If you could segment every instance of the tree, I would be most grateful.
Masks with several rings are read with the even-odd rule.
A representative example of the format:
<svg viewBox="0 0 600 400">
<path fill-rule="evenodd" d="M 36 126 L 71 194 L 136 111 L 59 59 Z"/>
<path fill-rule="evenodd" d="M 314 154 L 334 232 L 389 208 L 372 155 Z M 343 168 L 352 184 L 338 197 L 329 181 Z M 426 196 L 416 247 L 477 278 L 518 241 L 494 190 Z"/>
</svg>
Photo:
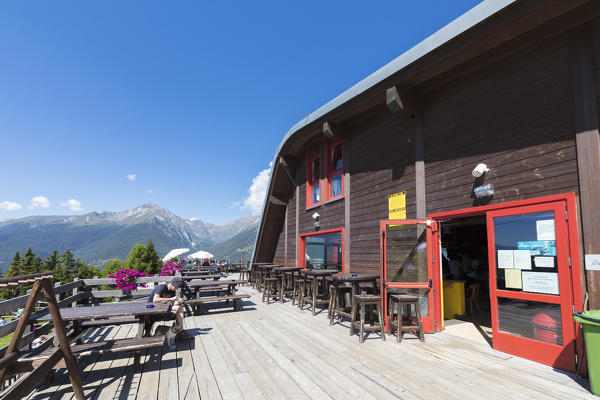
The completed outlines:
<svg viewBox="0 0 600 400">
<path fill-rule="evenodd" d="M 118 257 L 111 260 L 109 260 L 102 271 L 102 276 L 106 278 L 122 269 L 122 262 Z"/>
<path fill-rule="evenodd" d="M 59 261 L 59 256 L 57 251 L 55 248 L 51 254 L 47 256 L 44 260 L 43 268 L 44 270 L 43 272 L 49 271 L 54 272 L 59 264 L 60 260 Z"/>
<path fill-rule="evenodd" d="M 150 238 L 145 246 L 143 243 L 137 243 L 131 250 L 129 254 L 123 263 L 123 269 L 132 269 L 149 274 L 158 274 L 162 265 L 160 259 Z"/>
<path fill-rule="evenodd" d="M 13 257 L 13 261 L 9 265 L 8 269 L 4 276 L 7 277 L 12 277 L 20 275 L 22 263 L 22 259 L 18 251 L 16 251 Z M 4 299 L 9 299 L 21 295 L 22 290 L 21 286 L 14 286 L 0 289 L 0 296 Z"/>
</svg>

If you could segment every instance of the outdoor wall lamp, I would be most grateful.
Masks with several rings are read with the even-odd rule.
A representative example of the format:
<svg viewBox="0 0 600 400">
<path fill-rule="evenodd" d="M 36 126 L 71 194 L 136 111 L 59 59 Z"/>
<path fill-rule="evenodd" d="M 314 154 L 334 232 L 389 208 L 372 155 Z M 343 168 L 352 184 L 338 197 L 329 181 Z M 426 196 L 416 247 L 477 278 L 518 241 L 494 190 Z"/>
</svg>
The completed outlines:
<svg viewBox="0 0 600 400">
<path fill-rule="evenodd" d="M 479 163 L 472 172 L 473 177 L 478 178 L 488 173 L 490 169 L 488 168 L 486 164 L 482 163 Z"/>
<path fill-rule="evenodd" d="M 314 227 L 317 229 L 321 228 L 320 227 L 320 224 L 319 219 L 320 215 L 316 212 L 312 215 L 313 223 Z"/>
</svg>

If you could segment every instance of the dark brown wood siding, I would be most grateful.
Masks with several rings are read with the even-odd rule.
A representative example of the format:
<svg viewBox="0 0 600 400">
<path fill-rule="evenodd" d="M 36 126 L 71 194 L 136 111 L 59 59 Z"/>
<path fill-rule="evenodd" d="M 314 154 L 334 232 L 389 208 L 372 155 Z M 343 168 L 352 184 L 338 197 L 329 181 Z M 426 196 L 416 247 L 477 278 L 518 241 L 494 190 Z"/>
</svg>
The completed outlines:
<svg viewBox="0 0 600 400">
<path fill-rule="evenodd" d="M 350 155 L 351 205 L 350 226 L 351 230 L 350 253 L 352 272 L 379 273 L 379 221 L 388 218 L 388 195 L 406 190 L 407 218 L 415 218 L 416 212 L 415 196 L 414 137 L 416 122 L 407 117 L 392 115 L 386 108 L 382 107 L 372 111 L 372 115 L 351 128 L 355 135 L 350 144 Z"/>
<path fill-rule="evenodd" d="M 286 265 L 291 266 L 296 266 L 296 232 L 295 228 L 296 222 L 296 201 L 295 190 L 292 191 L 292 196 L 288 204 L 287 210 L 288 226 L 288 252 L 287 256 Z"/>
<path fill-rule="evenodd" d="M 578 179 L 574 135 L 568 39 L 566 33 L 524 50 L 438 89 L 427 97 L 425 116 L 426 193 L 428 213 L 444 211 L 573 191 L 578 192 Z M 492 200 L 478 201 L 473 197 L 473 189 L 476 185 L 494 183 L 495 191 Z M 479 162 L 486 163 L 491 170 L 484 180 L 476 181 L 470 173 Z"/>
</svg>

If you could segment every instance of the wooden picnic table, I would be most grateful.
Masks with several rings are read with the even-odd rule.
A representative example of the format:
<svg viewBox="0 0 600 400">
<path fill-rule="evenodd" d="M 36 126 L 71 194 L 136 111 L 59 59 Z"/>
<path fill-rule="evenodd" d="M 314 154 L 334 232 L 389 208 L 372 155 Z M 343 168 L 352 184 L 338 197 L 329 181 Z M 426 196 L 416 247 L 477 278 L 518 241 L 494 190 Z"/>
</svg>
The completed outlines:
<svg viewBox="0 0 600 400">
<path fill-rule="evenodd" d="M 190 274 L 190 275 L 181 276 L 184 281 L 199 280 L 207 280 L 212 279 L 216 281 L 222 278 L 226 278 L 229 276 L 225 274 L 217 274 L 195 275 Z"/>
<path fill-rule="evenodd" d="M 352 284 L 352 292 L 350 296 L 350 310 L 352 310 L 354 302 L 354 295 L 360 294 L 360 283 L 372 283 L 373 291 L 375 294 L 377 291 L 377 281 L 379 278 L 379 274 L 368 274 L 346 273 L 332 275 L 333 292 L 330 296 L 334 296 L 332 309 L 329 316 L 330 320 L 330 325 L 333 325 L 334 316 L 337 314 L 351 318 L 351 312 L 344 307 L 338 303 L 338 294 L 340 285 L 347 284 Z"/>
<path fill-rule="evenodd" d="M 308 277 L 312 277 L 312 298 L 303 297 L 303 301 L 308 301 L 312 303 L 312 311 L 313 317 L 315 314 L 315 308 L 317 303 L 328 303 L 330 300 L 325 298 L 328 290 L 326 280 L 327 282 L 327 277 L 331 276 L 340 272 L 336 269 L 309 269 L 307 270 L 302 270 L 300 273 Z M 321 296 L 318 295 L 318 283 L 319 279 L 322 281 L 323 295 Z M 302 303 L 301 308 L 304 307 Z"/>
<path fill-rule="evenodd" d="M 188 283 L 188 286 L 196 292 L 195 298 L 186 301 L 184 304 L 196 305 L 196 310 L 198 313 L 200 304 L 212 302 L 226 301 L 228 304 L 230 300 L 233 300 L 233 304 L 234 310 L 240 309 L 238 301 L 244 298 L 248 298 L 251 296 L 247 294 L 236 294 L 236 286 L 244 284 L 248 282 L 244 280 L 229 280 L 219 281 L 193 280 Z M 201 297 L 199 292 L 204 289 L 217 294 L 216 295 Z M 221 291 L 227 291 L 226 295 L 222 296 L 217 295 Z"/>
<path fill-rule="evenodd" d="M 188 275 L 202 275 L 211 274 L 217 271 L 211 270 L 210 268 L 206 268 L 204 269 L 196 269 L 182 270 L 180 271 L 183 276 Z"/>
</svg>

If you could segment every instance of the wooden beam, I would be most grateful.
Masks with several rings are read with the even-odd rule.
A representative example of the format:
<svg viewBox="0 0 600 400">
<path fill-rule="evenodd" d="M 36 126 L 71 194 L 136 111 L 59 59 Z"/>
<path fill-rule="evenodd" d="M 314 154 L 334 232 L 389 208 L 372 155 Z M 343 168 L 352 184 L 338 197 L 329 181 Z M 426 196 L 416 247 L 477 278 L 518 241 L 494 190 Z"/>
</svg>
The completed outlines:
<svg viewBox="0 0 600 400">
<path fill-rule="evenodd" d="M 425 219 L 427 215 L 426 204 L 426 193 L 425 170 L 424 134 L 424 130 L 423 115 L 419 115 L 416 119 L 417 127 L 416 125 L 415 140 L 415 162 L 416 196 L 416 215 L 417 219 Z"/>
<path fill-rule="evenodd" d="M 298 160 L 297 158 L 290 155 L 279 156 L 279 163 L 282 167 L 287 168 L 289 172 L 296 170 L 298 166 Z"/>
<path fill-rule="evenodd" d="M 328 139 L 332 139 L 336 136 L 338 128 L 336 124 L 332 122 L 327 121 L 323 123 L 323 132 L 324 136 Z"/>
<path fill-rule="evenodd" d="M 298 267 L 299 265 L 299 210 L 300 206 L 299 193 L 299 186 L 296 186 L 295 191 L 296 204 L 295 205 L 295 266 Z M 295 176 L 298 178 L 299 173 Z"/>
<path fill-rule="evenodd" d="M 596 254 L 600 253 L 600 199 L 600 137 L 598 117 L 598 108 L 593 58 L 593 46 L 590 25 L 584 25 L 570 32 L 569 37 L 571 56 L 571 71 L 573 87 L 575 134 L 578 166 L 582 231 L 584 252 L 590 254 Z M 600 308 L 600 271 L 586 271 L 590 305 L 592 309 Z"/>
<path fill-rule="evenodd" d="M 288 208 L 286 205 L 284 220 L 284 266 L 288 266 L 288 214 Z"/>
<path fill-rule="evenodd" d="M 282 196 L 274 194 L 271 194 L 269 198 L 269 200 L 272 204 L 281 206 L 285 206 L 287 205 L 287 201 L 284 200 Z"/>
<path fill-rule="evenodd" d="M 416 96 L 412 90 L 407 88 L 401 88 L 397 86 L 394 86 L 386 90 L 386 104 L 390 111 L 394 113 L 403 112 L 412 116 L 420 113 L 421 109 L 417 100 Z"/>
<path fill-rule="evenodd" d="M 350 167 L 350 143 L 346 142 L 344 145 L 344 170 L 345 172 L 343 177 L 344 181 L 344 239 L 344 251 L 343 255 L 344 267 L 344 272 L 351 272 L 351 257 L 350 253 L 351 245 L 351 218 L 350 220 L 351 212 Z"/>
</svg>

